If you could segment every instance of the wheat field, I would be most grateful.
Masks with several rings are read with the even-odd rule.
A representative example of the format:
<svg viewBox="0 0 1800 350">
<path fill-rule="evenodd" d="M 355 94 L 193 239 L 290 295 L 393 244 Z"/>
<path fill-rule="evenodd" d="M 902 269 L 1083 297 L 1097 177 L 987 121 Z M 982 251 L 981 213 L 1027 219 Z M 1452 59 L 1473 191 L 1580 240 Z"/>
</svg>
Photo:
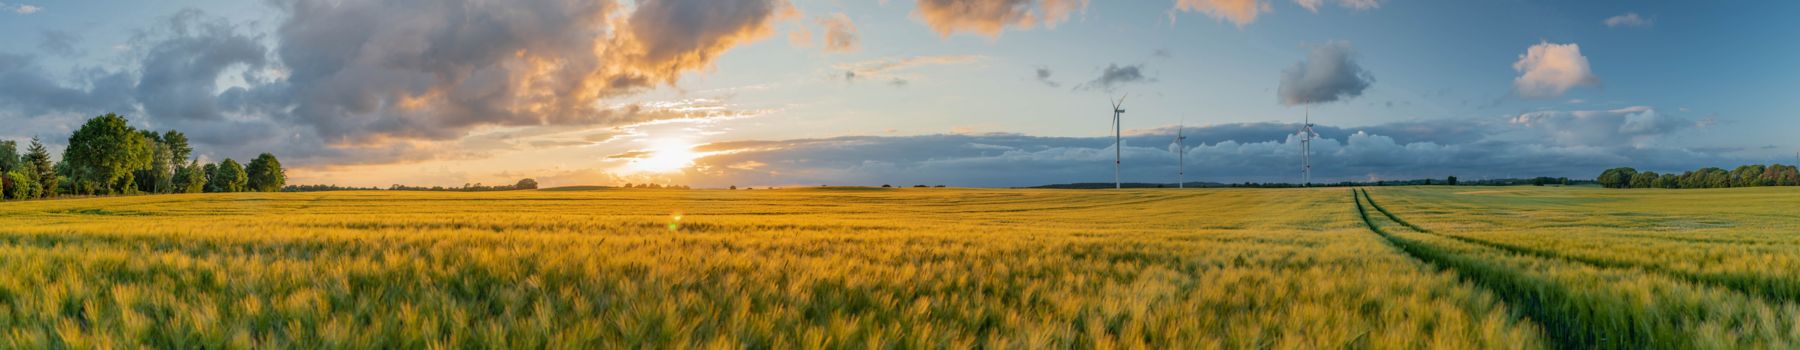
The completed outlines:
<svg viewBox="0 0 1800 350">
<path fill-rule="evenodd" d="M 168 195 L 0 203 L 0 347 L 9 348 L 1179 348 L 1788 348 L 1800 346 L 1800 308 L 1795 305 L 1800 191 L 1773 189 L 1664 191 L 1555 188 L 1382 187 L 1365 189 L 1037 190 L 815 188 L 743 191 L 618 190 L 449 193 L 382 191 Z"/>
</svg>

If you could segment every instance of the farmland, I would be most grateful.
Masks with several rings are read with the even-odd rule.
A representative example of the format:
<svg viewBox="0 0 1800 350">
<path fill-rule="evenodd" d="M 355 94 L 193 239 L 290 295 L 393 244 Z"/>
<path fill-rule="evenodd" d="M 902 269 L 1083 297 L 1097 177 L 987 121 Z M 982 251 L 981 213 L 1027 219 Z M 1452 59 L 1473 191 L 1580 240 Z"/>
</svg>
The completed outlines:
<svg viewBox="0 0 1800 350">
<path fill-rule="evenodd" d="M 1665 348 L 1800 347 L 1800 212 L 1800 191 L 1783 188 L 1671 191 L 1533 187 L 1380 187 L 1367 189 L 1023 190 L 818 188 L 744 191 L 609 190 L 464 193 L 393 192 L 245 193 L 116 197 L 0 203 L 0 301 L 0 347 L 218 347 L 793 348 L 897 347 L 1096 348 Z"/>
</svg>

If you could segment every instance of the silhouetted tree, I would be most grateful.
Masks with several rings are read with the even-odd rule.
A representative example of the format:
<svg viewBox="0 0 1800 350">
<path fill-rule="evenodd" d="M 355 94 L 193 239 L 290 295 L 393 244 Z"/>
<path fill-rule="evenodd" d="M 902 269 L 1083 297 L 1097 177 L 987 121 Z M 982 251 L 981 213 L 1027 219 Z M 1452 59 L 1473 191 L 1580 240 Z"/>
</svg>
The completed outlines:
<svg viewBox="0 0 1800 350">
<path fill-rule="evenodd" d="M 537 189 L 539 185 L 535 179 L 527 178 L 518 181 L 514 186 L 514 189 Z"/>
</svg>

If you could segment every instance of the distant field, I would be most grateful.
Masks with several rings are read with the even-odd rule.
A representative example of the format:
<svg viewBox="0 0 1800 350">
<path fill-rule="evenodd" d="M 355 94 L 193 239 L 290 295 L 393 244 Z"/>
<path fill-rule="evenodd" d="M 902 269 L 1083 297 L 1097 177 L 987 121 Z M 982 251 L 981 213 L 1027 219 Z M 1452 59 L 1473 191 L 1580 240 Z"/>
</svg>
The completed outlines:
<svg viewBox="0 0 1800 350">
<path fill-rule="evenodd" d="M 529 191 L 474 193 L 384 192 L 172 195 L 0 203 L 0 348 L 522 347 L 577 348 L 701 347 L 744 348 L 946 347 L 1041 348 L 1794 348 L 1800 340 L 1800 190 L 1785 187 L 1718 190 L 1615 190 L 1541 187 L 1368 189 L 1038 190 L 874 189 Z"/>
</svg>

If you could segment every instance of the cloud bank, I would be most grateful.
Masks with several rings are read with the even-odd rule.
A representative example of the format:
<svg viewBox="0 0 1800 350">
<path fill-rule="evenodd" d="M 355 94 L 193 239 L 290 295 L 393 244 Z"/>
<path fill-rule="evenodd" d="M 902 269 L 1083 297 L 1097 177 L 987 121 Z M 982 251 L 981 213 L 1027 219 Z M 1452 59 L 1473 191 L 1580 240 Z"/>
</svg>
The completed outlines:
<svg viewBox="0 0 1800 350">
<path fill-rule="evenodd" d="M 1361 95 L 1374 81 L 1372 74 L 1362 68 L 1354 59 L 1355 51 L 1347 42 L 1334 41 L 1314 48 L 1305 61 L 1299 62 L 1283 71 L 1278 91 L 1278 101 L 1284 105 L 1304 105 L 1326 103 L 1353 98 Z"/>
<path fill-rule="evenodd" d="M 1566 111 L 1524 114 L 1474 122 L 1452 120 L 1397 123 L 1358 128 L 1317 126 L 1323 138 L 1313 141 L 1315 177 L 1324 181 L 1433 178 L 1458 175 L 1466 179 L 1490 175 L 1591 177 L 1602 169 L 1626 165 L 1655 170 L 1680 170 L 1734 164 L 1743 160 L 1707 151 L 1655 146 L 1640 141 L 1691 132 L 1697 128 L 1694 123 L 1662 115 L 1647 106 L 1608 111 Z M 1013 134 L 953 134 L 892 137 L 856 136 L 816 139 L 723 142 L 703 146 L 699 151 L 708 152 L 687 175 L 693 185 L 713 187 L 756 185 L 935 185 L 1005 187 L 1059 183 L 1111 181 L 1113 152 L 1111 137 L 1048 137 Z M 1247 123 L 1186 128 L 1189 181 L 1233 182 L 1298 181 L 1300 149 L 1295 124 Z M 1177 152 L 1167 146 L 1176 130 L 1169 127 L 1128 132 L 1123 151 L 1126 182 L 1176 182 Z"/>
</svg>

